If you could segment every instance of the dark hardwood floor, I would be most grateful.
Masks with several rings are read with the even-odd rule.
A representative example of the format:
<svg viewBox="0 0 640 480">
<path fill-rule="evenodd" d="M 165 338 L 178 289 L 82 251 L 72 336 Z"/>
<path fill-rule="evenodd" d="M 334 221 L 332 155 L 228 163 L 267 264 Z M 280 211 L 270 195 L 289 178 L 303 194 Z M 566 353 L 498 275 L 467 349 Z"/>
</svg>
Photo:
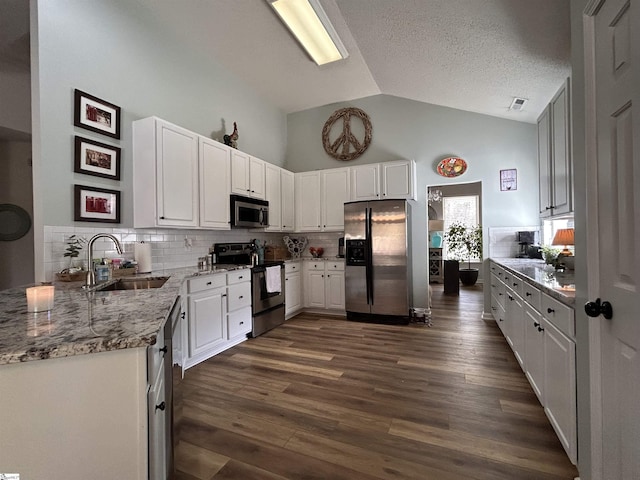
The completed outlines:
<svg viewBox="0 0 640 480">
<path fill-rule="evenodd" d="M 460 297 L 443 296 L 442 287 L 434 284 L 433 325 L 392 326 L 350 322 L 340 318 L 302 314 L 262 336 L 249 340 L 187 371 L 181 386 L 182 410 L 179 423 L 180 443 L 176 451 L 177 479 L 263 480 L 486 479 L 570 480 L 579 474 L 572 466 L 502 334 L 493 321 L 482 321 L 482 287 L 462 288 Z"/>
</svg>

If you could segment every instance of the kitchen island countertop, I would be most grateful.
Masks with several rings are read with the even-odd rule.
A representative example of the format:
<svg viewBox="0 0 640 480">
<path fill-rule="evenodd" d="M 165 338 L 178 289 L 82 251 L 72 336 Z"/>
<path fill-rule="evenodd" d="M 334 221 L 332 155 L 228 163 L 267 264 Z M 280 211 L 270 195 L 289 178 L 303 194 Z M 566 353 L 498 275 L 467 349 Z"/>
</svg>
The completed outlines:
<svg viewBox="0 0 640 480">
<path fill-rule="evenodd" d="M 567 305 L 573 307 L 575 303 L 575 283 L 574 272 L 569 270 L 565 271 L 558 271 L 546 264 L 543 260 L 533 259 L 505 258 L 491 258 L 492 261 L 517 275 L 525 281 L 538 288 L 552 297 Z"/>
<path fill-rule="evenodd" d="M 156 337 L 179 295 L 182 283 L 185 279 L 200 275 L 212 274 L 246 267 L 238 266 L 224 269 L 206 270 L 190 267 L 156 271 L 149 274 L 136 275 L 138 278 L 168 276 L 167 282 L 160 288 L 133 290 L 85 292 L 81 287 L 82 282 L 54 282 L 55 288 L 54 307 L 50 312 L 33 313 L 27 312 L 26 286 L 0 291 L 0 365 L 129 348 L 142 347 L 155 344 Z"/>
</svg>

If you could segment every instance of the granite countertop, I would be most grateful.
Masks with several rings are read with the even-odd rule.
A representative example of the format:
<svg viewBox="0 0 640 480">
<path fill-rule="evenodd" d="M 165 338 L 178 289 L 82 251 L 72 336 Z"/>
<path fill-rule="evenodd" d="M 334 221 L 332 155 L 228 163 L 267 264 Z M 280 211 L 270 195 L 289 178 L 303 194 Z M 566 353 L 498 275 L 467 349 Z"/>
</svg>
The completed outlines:
<svg viewBox="0 0 640 480">
<path fill-rule="evenodd" d="M 540 289 L 549 295 L 563 303 L 573 307 L 575 303 L 575 285 L 574 272 L 570 270 L 564 271 L 557 271 L 548 265 L 547 266 L 543 260 L 535 259 L 505 258 L 491 258 L 492 261 L 520 277 L 525 281 Z"/>
<path fill-rule="evenodd" d="M 81 288 L 82 282 L 54 282 L 55 288 L 54 307 L 50 312 L 34 313 L 27 312 L 26 286 L 0 291 L 0 365 L 145 346 L 155 344 L 157 336 L 178 297 L 183 280 L 196 276 L 211 274 L 249 267 L 239 266 L 203 270 L 193 267 L 164 270 L 124 278 L 170 277 L 162 287 L 152 289 L 86 292 Z"/>
</svg>

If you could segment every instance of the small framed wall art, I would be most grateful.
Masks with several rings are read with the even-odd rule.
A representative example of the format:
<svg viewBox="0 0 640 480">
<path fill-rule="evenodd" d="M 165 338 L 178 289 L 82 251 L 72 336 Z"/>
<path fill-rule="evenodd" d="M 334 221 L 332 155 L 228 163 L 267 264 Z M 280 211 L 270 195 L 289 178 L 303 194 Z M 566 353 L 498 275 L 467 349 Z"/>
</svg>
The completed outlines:
<svg viewBox="0 0 640 480">
<path fill-rule="evenodd" d="M 105 144 L 77 136 L 75 138 L 75 151 L 74 172 L 79 173 L 112 179 L 115 180 L 120 180 L 120 168 L 121 148 Z"/>
<path fill-rule="evenodd" d="M 517 169 L 506 169 L 504 170 L 500 170 L 500 191 L 513 191 L 517 190 Z"/>
<path fill-rule="evenodd" d="M 110 136 L 120 140 L 121 108 L 115 105 L 76 89 L 74 96 L 74 125 L 95 132 Z"/>
<path fill-rule="evenodd" d="M 118 191 L 94 187 L 78 185 L 74 185 L 74 220 L 77 221 L 91 222 L 120 223 L 120 192 Z"/>
</svg>

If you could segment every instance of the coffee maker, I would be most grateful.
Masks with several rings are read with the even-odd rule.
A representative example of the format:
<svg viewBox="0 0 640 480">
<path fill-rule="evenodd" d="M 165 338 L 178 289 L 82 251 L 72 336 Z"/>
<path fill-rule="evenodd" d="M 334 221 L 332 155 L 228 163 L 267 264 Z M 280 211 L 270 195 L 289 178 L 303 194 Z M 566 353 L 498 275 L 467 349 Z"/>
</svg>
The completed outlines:
<svg viewBox="0 0 640 480">
<path fill-rule="evenodd" d="M 535 243 L 535 231 L 518 231 L 516 233 L 517 241 L 519 245 L 518 254 L 517 252 L 516 258 L 529 258 L 529 247 Z"/>
</svg>

